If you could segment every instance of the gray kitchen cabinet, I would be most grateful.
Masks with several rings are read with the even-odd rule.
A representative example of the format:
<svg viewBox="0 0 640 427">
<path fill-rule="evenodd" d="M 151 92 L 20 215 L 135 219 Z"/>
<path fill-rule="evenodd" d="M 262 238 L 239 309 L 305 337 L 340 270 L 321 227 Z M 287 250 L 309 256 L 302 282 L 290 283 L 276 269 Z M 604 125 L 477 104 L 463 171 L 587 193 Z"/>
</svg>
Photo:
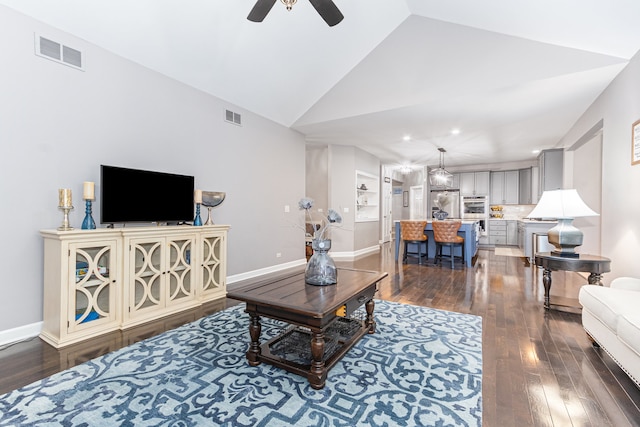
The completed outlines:
<svg viewBox="0 0 640 427">
<path fill-rule="evenodd" d="M 524 169 L 521 169 L 518 171 L 519 175 L 519 204 L 533 204 L 532 193 L 532 168 L 528 168 Z"/>
<path fill-rule="evenodd" d="M 509 220 L 493 219 L 489 221 L 489 244 L 494 245 L 499 245 L 518 246 L 518 220 Z"/>
<path fill-rule="evenodd" d="M 489 196 L 490 190 L 490 171 L 482 171 L 480 172 L 462 172 L 459 174 L 460 192 L 461 196 Z"/>
<path fill-rule="evenodd" d="M 524 219 L 518 221 L 518 245 L 530 262 L 533 262 L 535 253 L 534 252 L 534 236 L 537 235 L 547 234 L 548 230 L 557 225 L 557 221 L 539 221 Z"/>
<path fill-rule="evenodd" d="M 458 173 L 453 173 L 452 176 L 451 188 L 454 189 L 459 189 L 460 187 L 460 174 Z"/>
<path fill-rule="evenodd" d="M 489 231 L 489 245 L 506 245 L 507 241 L 507 234 L 506 221 L 502 220 L 490 220 Z"/>
<path fill-rule="evenodd" d="M 506 226 L 506 244 L 512 246 L 518 246 L 518 221 L 514 220 L 508 220 Z"/>
<path fill-rule="evenodd" d="M 539 165 L 539 196 L 543 192 L 549 190 L 561 189 L 563 185 L 563 149 L 552 149 L 548 150 L 543 150 L 538 157 Z"/>
<path fill-rule="evenodd" d="M 519 170 L 513 170 L 511 171 L 499 171 L 491 172 L 491 188 L 490 203 L 495 205 L 504 204 L 519 204 Z"/>
</svg>

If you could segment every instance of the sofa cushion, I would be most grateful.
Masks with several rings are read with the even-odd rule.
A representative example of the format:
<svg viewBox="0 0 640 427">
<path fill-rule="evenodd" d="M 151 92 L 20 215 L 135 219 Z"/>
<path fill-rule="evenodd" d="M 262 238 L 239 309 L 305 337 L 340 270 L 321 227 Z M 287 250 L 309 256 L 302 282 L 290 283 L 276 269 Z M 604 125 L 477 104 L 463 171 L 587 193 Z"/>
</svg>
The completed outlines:
<svg viewBox="0 0 640 427">
<path fill-rule="evenodd" d="M 620 289 L 616 289 L 594 285 L 585 285 L 580 288 L 579 297 L 580 304 L 591 312 L 594 316 L 601 320 L 605 325 L 615 333 L 617 332 L 618 318 L 621 315 L 627 314 L 631 315 L 637 311 L 637 307 L 640 306 L 640 292 Z"/>
<path fill-rule="evenodd" d="M 617 330 L 618 338 L 640 356 L 640 314 L 626 314 L 619 317 Z"/>
</svg>

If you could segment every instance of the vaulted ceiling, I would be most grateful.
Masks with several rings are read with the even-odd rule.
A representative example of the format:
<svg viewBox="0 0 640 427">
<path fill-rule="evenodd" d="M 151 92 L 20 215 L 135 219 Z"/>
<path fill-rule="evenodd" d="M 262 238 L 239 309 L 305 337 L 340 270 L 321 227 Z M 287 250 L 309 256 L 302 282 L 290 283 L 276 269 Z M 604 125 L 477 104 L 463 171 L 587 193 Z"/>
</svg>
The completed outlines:
<svg viewBox="0 0 640 427">
<path fill-rule="evenodd" d="M 246 20 L 255 0 L 0 0 L 0 4 L 24 13 L 156 71 L 303 133 L 309 143 L 355 145 L 373 154 L 387 164 L 438 164 L 438 147 L 446 148 L 446 166 L 510 162 L 535 158 L 533 150 L 553 147 L 640 48 L 640 2 L 633 0 L 586 1 L 582 0 L 483 0 L 334 0 L 346 18 L 334 27 L 327 26 L 307 0 L 299 0 L 290 12 L 278 1 L 261 24 Z"/>
</svg>

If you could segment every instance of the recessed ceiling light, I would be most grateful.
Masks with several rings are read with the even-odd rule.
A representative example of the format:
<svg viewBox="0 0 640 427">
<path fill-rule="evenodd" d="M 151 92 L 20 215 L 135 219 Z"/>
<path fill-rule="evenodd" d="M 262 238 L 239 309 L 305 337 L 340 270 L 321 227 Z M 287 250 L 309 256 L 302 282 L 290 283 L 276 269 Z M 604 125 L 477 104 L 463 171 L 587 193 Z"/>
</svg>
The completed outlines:
<svg viewBox="0 0 640 427">
<path fill-rule="evenodd" d="M 537 149 L 532 151 L 533 154 L 537 154 L 540 153 L 540 150 Z"/>
<path fill-rule="evenodd" d="M 456 128 L 454 128 L 451 130 L 451 134 L 453 135 L 457 135 L 460 134 L 460 129 Z"/>
<path fill-rule="evenodd" d="M 403 141 L 409 141 L 411 140 L 411 136 L 410 135 L 406 135 L 404 136 L 403 137 Z"/>
</svg>

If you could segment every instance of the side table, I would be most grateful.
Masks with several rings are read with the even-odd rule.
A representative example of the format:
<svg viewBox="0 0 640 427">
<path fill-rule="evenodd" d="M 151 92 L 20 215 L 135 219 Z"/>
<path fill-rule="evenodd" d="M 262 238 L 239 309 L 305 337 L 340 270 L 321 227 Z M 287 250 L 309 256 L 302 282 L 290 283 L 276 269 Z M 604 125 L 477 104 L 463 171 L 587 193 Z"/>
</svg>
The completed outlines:
<svg viewBox="0 0 640 427">
<path fill-rule="evenodd" d="M 553 255 L 549 252 L 535 253 L 535 265 L 543 268 L 543 283 L 545 290 L 545 298 L 544 305 L 545 309 L 550 309 L 550 289 L 552 284 L 551 271 L 589 272 L 588 283 L 602 286 L 601 280 L 602 274 L 610 271 L 610 265 L 611 261 L 609 258 L 592 255 L 580 254 L 579 257 L 568 257 Z"/>
</svg>

